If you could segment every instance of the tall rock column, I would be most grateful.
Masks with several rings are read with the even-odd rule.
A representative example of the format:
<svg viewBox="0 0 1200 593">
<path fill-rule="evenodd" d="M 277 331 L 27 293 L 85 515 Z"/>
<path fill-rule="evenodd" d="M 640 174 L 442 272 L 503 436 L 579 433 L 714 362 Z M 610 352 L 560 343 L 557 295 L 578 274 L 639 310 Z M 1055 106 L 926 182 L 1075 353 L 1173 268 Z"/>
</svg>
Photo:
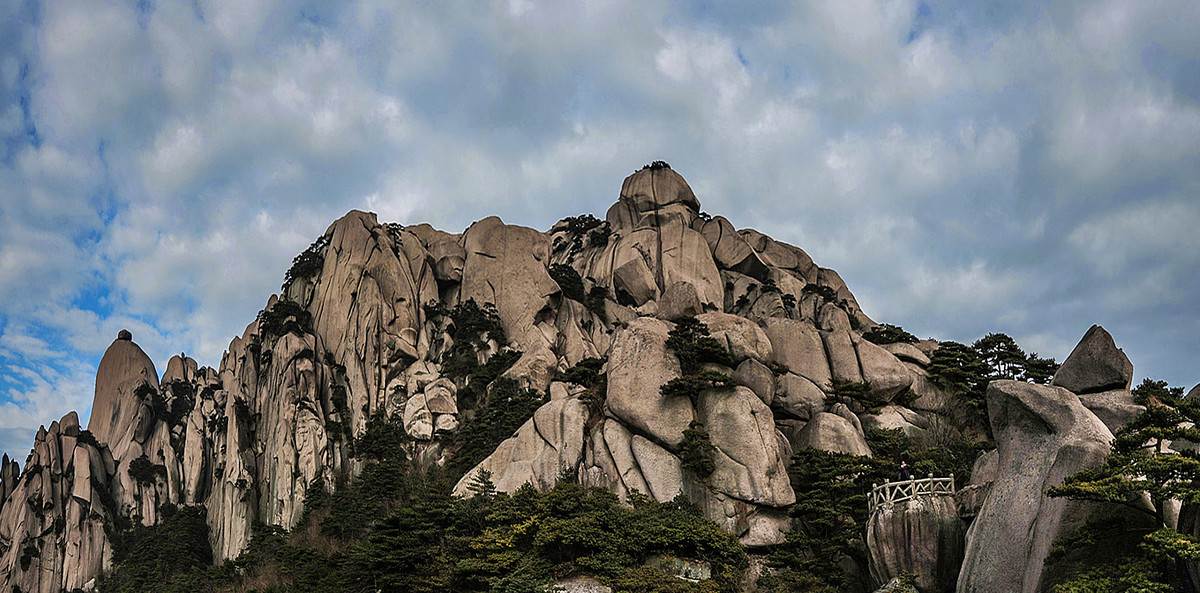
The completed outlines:
<svg viewBox="0 0 1200 593">
<path fill-rule="evenodd" d="M 965 557 L 957 586 L 958 593 L 1011 593 L 1018 591 L 1031 593 L 1041 590 L 1045 560 L 1056 539 L 1072 532 L 1103 507 L 1089 503 L 1046 497 L 1045 492 L 1051 487 L 1061 485 L 1066 477 L 1082 469 L 1099 464 L 1108 453 L 1112 435 L 1106 426 L 1082 404 L 1076 395 L 1060 387 L 1043 386 L 1014 381 L 997 381 L 990 384 L 986 394 L 990 418 L 998 450 L 996 477 L 990 493 L 968 533 Z"/>
<path fill-rule="evenodd" d="M 870 517 L 867 527 L 867 545 L 870 551 L 870 570 L 872 578 L 878 583 L 884 583 L 904 573 L 913 574 L 919 591 L 930 593 L 941 593 L 954 590 L 963 556 L 964 530 L 953 496 L 923 495 L 891 506 L 877 509 Z"/>
</svg>

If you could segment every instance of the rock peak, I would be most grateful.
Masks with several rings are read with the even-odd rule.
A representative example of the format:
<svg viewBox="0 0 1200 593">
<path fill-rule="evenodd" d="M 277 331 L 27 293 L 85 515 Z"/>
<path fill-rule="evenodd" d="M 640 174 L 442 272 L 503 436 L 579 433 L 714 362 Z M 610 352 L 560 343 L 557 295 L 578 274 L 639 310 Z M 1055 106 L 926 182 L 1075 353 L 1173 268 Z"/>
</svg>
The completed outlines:
<svg viewBox="0 0 1200 593">
<path fill-rule="evenodd" d="M 661 224 L 669 218 L 680 218 L 689 226 L 700 212 L 700 203 L 684 178 L 665 163 L 657 161 L 628 176 L 624 181 L 618 201 L 608 211 L 606 219 L 614 229 L 626 229 Z"/>
<path fill-rule="evenodd" d="M 126 329 L 121 329 L 118 333 L 117 340 L 128 341 L 132 341 L 132 335 L 130 331 Z"/>
<path fill-rule="evenodd" d="M 1095 393 L 1116 389 L 1129 389 L 1132 381 L 1133 365 L 1123 351 L 1117 347 L 1111 334 L 1099 325 L 1093 325 L 1085 334 L 1052 379 L 1051 385 L 1063 387 L 1077 394 Z"/>
</svg>

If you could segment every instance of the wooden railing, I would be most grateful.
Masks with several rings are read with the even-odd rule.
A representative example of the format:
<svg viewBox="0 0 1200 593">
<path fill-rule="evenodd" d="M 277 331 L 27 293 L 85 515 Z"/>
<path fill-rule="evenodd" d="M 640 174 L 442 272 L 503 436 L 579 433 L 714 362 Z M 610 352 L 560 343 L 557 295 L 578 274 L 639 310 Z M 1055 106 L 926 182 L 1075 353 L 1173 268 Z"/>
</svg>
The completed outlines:
<svg viewBox="0 0 1200 593">
<path fill-rule="evenodd" d="M 926 478 L 905 480 L 896 482 L 886 481 L 882 484 L 875 484 L 868 499 L 869 512 L 873 513 L 879 508 L 889 510 L 897 503 L 915 499 L 922 496 L 954 496 L 955 492 L 954 477 L 951 473 L 949 477 L 936 478 L 931 474 Z"/>
</svg>

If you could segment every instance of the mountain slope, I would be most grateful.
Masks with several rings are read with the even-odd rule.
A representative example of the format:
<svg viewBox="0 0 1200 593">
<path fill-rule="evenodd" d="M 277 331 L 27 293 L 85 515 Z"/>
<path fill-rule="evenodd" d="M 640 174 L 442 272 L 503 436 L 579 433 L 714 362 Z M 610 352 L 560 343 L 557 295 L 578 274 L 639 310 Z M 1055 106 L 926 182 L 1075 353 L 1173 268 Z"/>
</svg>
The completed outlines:
<svg viewBox="0 0 1200 593">
<path fill-rule="evenodd" d="M 661 162 L 630 175 L 604 221 L 587 216 L 565 219 L 545 233 L 487 217 L 457 235 L 420 225 L 379 224 L 373 214 L 354 211 L 335 222 L 289 269 L 282 293 L 231 343 L 216 370 L 176 355 L 161 376 L 125 331 L 100 362 L 90 431 L 81 431 L 73 413 L 39 433 L 32 456 L 18 475 L 15 463 L 5 463 L 0 474 L 0 588 L 35 591 L 80 588 L 112 564 L 112 543 L 106 531 L 130 522 L 151 525 L 161 520 L 164 504 L 205 506 L 215 560 L 231 559 L 244 549 L 256 522 L 291 528 L 301 519 L 306 491 L 315 484 L 327 490 L 363 466 L 352 444 L 373 416 L 396 417 L 405 428 L 410 457 L 426 465 L 447 463 L 465 473 L 456 489 L 461 494 L 487 470 L 498 489 L 512 490 L 527 482 L 546 489 L 565 473 L 624 497 L 634 490 L 666 502 L 681 494 L 750 547 L 779 544 L 790 525 L 785 508 L 796 500 L 786 474 L 793 449 L 808 446 L 851 453 L 866 451 L 860 418 L 904 394 L 925 416 L 947 397 L 926 378 L 927 353 L 909 345 L 878 346 L 861 335 L 875 326 L 835 271 L 817 266 L 803 250 L 705 214 L 685 179 Z M 714 342 L 721 352 L 690 370 L 679 349 Z M 565 370 L 588 368 L 605 378 L 598 388 L 556 380 Z M 672 332 L 694 317 L 707 329 L 688 342 L 672 342 Z M 830 405 L 826 398 L 844 385 L 862 385 L 863 399 Z"/>
</svg>

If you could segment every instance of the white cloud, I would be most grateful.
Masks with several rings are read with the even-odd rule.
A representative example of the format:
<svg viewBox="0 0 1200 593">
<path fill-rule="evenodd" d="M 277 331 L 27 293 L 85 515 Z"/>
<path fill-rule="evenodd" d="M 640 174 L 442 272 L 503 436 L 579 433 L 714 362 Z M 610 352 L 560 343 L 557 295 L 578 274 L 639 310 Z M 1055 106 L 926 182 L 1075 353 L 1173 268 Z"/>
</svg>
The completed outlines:
<svg viewBox="0 0 1200 593">
<path fill-rule="evenodd" d="M 1192 67 L 1200 55 L 1197 3 L 1181 0 L 1012 9 L 1001 17 L 976 7 L 862 0 L 766 4 L 732 10 L 657 2 L 356 3 L 352 6 L 207 0 L 196 3 L 156 3 L 148 16 L 132 6 L 60 2 L 46 5 L 38 25 L 0 50 L 0 158 L 0 262 L 0 353 L 10 353 L 24 386 L 0 414 L 0 429 L 51 419 L 91 394 L 69 399 L 117 330 L 127 326 L 157 362 L 181 349 L 210 365 L 277 287 L 292 256 L 350 207 L 377 210 L 382 221 L 429 222 L 453 232 L 488 214 L 544 229 L 560 216 L 605 212 L 626 173 L 653 159 L 666 159 L 688 178 L 707 210 L 797 244 L 842 273 L 872 316 L 960 337 L 994 323 L 1051 351 L 1077 339 L 1075 328 L 1102 314 L 1149 320 L 1139 300 L 1194 305 L 1196 190 L 1200 185 L 1200 80 Z M 41 144 L 31 146 L 18 96 L 24 86 Z M 1128 289 L 1093 298 L 1086 287 L 1119 278 Z M 1175 338 L 1178 351 L 1195 351 L 1195 338 Z"/>
</svg>

